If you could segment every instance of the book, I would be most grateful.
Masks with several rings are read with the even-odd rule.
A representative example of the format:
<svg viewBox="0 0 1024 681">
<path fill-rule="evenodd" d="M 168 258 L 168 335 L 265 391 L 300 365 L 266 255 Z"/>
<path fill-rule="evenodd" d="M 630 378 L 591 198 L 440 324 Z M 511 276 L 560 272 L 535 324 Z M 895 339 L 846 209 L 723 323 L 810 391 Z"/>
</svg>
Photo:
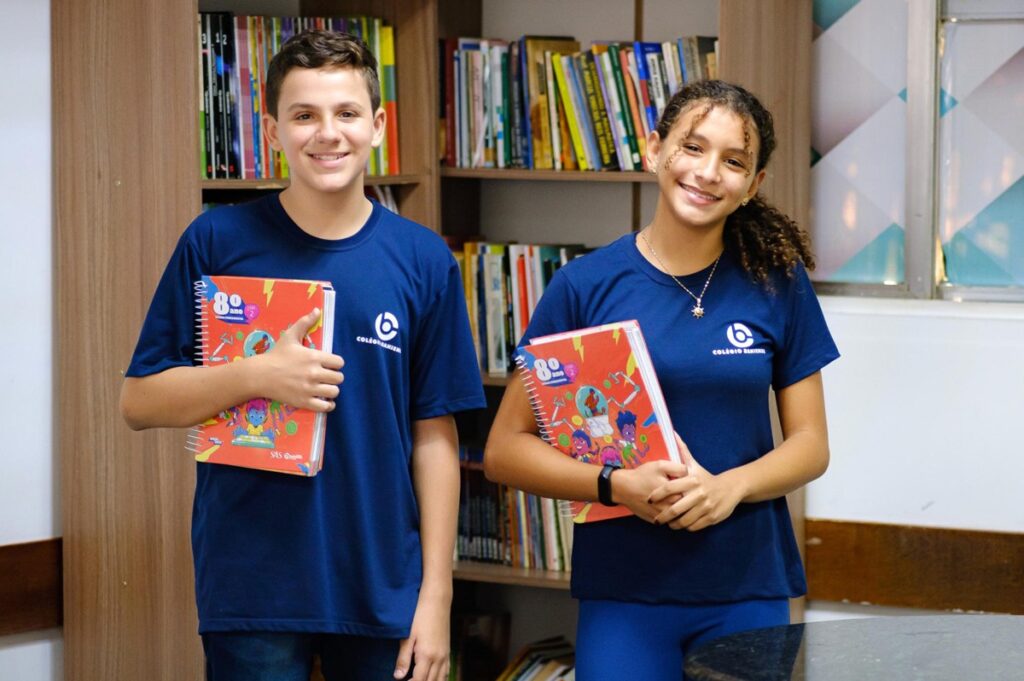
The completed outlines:
<svg viewBox="0 0 1024 681">
<path fill-rule="evenodd" d="M 613 323 L 535 338 L 518 350 L 515 360 L 528 394 L 542 437 L 550 444 L 569 456 L 586 463 L 599 466 L 609 464 L 633 468 L 649 461 L 664 459 L 681 462 L 668 412 L 639 324 L 634 320 Z M 595 502 L 570 501 L 567 505 L 575 523 L 591 522 L 632 515 L 625 506 L 605 506 Z"/>
<path fill-rule="evenodd" d="M 334 291 L 329 282 L 237 276 L 205 276 L 195 283 L 197 319 L 197 359 L 205 368 L 268 352 L 288 327 L 315 308 L 321 309 L 321 316 L 302 341 L 309 347 L 330 352 L 333 345 Z M 196 426 L 189 434 L 188 443 L 198 462 L 223 464 L 307 476 L 315 476 L 322 467 L 326 414 L 295 407 L 266 398 L 257 398 L 230 408 Z"/>
</svg>

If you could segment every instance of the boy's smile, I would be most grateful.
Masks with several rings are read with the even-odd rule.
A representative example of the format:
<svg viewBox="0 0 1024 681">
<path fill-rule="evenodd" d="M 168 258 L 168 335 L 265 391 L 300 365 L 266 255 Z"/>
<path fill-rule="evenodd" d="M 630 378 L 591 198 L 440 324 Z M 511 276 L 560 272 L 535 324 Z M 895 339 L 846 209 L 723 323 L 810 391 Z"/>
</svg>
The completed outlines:
<svg viewBox="0 0 1024 681">
<path fill-rule="evenodd" d="M 351 67 L 310 69 L 296 68 L 289 72 L 282 83 L 278 105 L 278 117 L 264 116 L 266 133 L 274 149 L 282 151 L 288 161 L 291 189 L 303 194 L 309 191 L 331 193 L 351 188 L 357 183 L 362 192 L 361 180 L 372 148 L 381 144 L 384 132 L 384 110 L 373 111 L 369 93 L 362 74 Z"/>
</svg>

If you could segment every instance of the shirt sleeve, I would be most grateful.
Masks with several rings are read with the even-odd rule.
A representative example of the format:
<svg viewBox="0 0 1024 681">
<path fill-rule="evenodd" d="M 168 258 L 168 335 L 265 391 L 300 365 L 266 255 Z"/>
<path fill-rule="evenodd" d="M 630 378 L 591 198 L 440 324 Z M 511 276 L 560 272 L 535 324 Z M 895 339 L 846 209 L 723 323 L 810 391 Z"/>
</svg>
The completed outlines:
<svg viewBox="0 0 1024 681">
<path fill-rule="evenodd" d="M 482 408 L 486 405 L 475 350 L 470 333 L 467 310 L 460 271 L 453 257 L 448 255 L 447 275 L 442 289 L 425 309 L 419 325 L 414 343 L 414 353 L 411 364 L 412 404 L 411 414 L 413 419 L 422 420 L 470 409 Z"/>
<path fill-rule="evenodd" d="M 190 230 L 186 230 L 180 239 L 161 277 L 144 321 L 126 376 L 139 377 L 155 374 L 176 366 L 191 366 L 195 364 L 195 284 L 202 276 L 201 258 L 190 238 Z"/>
<path fill-rule="evenodd" d="M 785 313 L 786 324 L 783 345 L 776 349 L 773 365 L 773 388 L 778 391 L 811 375 L 839 357 L 839 352 L 830 333 L 818 300 L 804 266 L 798 266 L 794 272 L 792 278 L 784 279 L 780 285 L 782 296 L 780 304 Z"/>
</svg>

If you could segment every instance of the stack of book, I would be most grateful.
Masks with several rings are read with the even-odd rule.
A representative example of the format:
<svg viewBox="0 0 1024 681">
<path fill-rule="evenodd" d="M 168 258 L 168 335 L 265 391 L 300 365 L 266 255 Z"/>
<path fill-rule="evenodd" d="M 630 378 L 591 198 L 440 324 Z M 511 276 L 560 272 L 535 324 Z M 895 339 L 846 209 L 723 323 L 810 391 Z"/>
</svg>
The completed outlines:
<svg viewBox="0 0 1024 681">
<path fill-rule="evenodd" d="M 654 128 L 669 99 L 685 83 L 717 77 L 716 37 L 690 36 L 667 42 L 596 42 L 584 51 L 572 37 L 527 36 L 515 41 L 455 37 L 441 41 L 442 158 L 449 167 L 575 170 L 644 170 L 647 137 Z"/>
<path fill-rule="evenodd" d="M 376 17 L 283 17 L 235 15 L 228 12 L 203 12 L 197 18 L 200 93 L 199 110 L 201 176 L 205 179 L 279 179 L 288 177 L 287 163 L 283 155 L 273 150 L 262 134 L 261 120 L 265 110 L 265 76 L 270 60 L 288 38 L 305 30 L 317 29 L 349 32 L 365 41 L 377 60 L 382 102 L 388 118 L 386 138 L 380 146 L 372 151 L 368 166 L 368 175 L 394 175 L 399 173 L 394 30 Z"/>
<path fill-rule="evenodd" d="M 555 500 L 527 493 L 486 479 L 482 470 L 482 449 L 462 446 L 460 452 L 462 479 L 460 489 L 456 559 L 565 572 L 570 571 L 572 543 L 572 518 L 567 513 L 564 505 Z"/>
<path fill-rule="evenodd" d="M 470 322 L 481 370 L 493 376 L 506 376 L 514 369 L 513 352 L 526 329 L 536 305 L 556 270 L 569 261 L 592 250 L 580 244 L 534 244 L 504 243 L 468 240 L 460 242 L 450 238 L 449 242 L 462 272 Z"/>
</svg>

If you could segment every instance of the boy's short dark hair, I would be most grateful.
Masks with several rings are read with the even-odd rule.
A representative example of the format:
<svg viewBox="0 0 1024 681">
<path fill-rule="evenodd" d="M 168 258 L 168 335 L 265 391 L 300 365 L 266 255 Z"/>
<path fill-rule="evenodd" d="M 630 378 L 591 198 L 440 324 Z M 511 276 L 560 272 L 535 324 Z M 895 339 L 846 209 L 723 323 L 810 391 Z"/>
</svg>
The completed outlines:
<svg viewBox="0 0 1024 681">
<path fill-rule="evenodd" d="M 376 59 L 364 41 L 351 34 L 324 30 L 310 30 L 298 34 L 288 39 L 272 59 L 268 68 L 265 88 L 266 112 L 277 119 L 280 90 L 286 75 L 294 68 L 304 68 L 308 69 L 350 67 L 362 74 L 367 86 L 374 112 L 380 107 L 381 99 Z"/>
</svg>

